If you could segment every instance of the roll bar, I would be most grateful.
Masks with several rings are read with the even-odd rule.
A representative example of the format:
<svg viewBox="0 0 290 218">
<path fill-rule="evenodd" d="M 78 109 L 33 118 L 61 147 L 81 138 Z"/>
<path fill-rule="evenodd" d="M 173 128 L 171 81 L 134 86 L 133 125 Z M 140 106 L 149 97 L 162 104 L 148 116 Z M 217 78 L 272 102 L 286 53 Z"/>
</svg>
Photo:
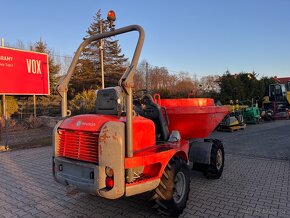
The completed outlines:
<svg viewBox="0 0 290 218">
<path fill-rule="evenodd" d="M 138 41 L 136 46 L 132 60 L 130 65 L 120 79 L 119 84 L 122 88 L 126 96 L 126 142 L 126 157 L 133 157 L 133 145 L 132 140 L 133 136 L 132 129 L 132 89 L 134 85 L 133 79 L 136 69 L 142 48 L 144 40 L 145 35 L 144 31 L 142 27 L 138 25 L 132 25 L 125 27 L 108 32 L 105 32 L 101 34 L 91 36 L 83 41 L 77 50 L 74 56 L 70 66 L 67 73 L 59 82 L 56 87 L 57 92 L 62 98 L 62 117 L 68 117 L 67 102 L 67 97 L 68 85 L 76 67 L 79 58 L 82 52 L 86 46 L 95 41 L 117 35 L 133 31 L 138 31 L 139 35 Z"/>
<path fill-rule="evenodd" d="M 138 41 L 135 50 L 130 66 L 128 67 L 126 71 L 123 75 L 120 80 L 120 85 L 126 90 L 124 90 L 127 94 L 127 87 L 133 87 L 134 83 L 133 82 L 133 78 L 138 62 L 143 44 L 145 35 L 144 31 L 142 27 L 138 25 L 131 25 L 126 27 L 125 27 L 108 32 L 102 33 L 103 34 L 94 35 L 84 40 L 77 50 L 74 56 L 70 66 L 67 73 L 58 83 L 56 87 L 56 90 L 60 96 L 64 99 L 68 90 L 68 85 L 76 67 L 78 60 L 82 52 L 86 46 L 93 42 L 101 39 L 110 37 L 114 36 L 133 31 L 138 31 L 139 35 Z M 67 117 L 67 102 L 62 102 L 62 117 Z M 63 104 L 66 103 L 66 105 Z"/>
</svg>

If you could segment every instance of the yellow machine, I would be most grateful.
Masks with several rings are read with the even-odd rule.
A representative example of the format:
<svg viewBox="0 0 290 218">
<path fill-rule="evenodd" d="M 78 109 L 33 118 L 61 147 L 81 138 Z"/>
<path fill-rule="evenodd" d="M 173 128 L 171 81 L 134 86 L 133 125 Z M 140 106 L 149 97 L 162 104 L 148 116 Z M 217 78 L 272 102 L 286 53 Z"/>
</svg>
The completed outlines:
<svg viewBox="0 0 290 218">
<path fill-rule="evenodd" d="M 290 78 L 275 78 L 277 82 L 276 84 L 270 84 L 269 87 L 269 95 L 264 97 L 263 100 L 262 105 L 263 103 L 263 109 L 266 111 L 272 111 L 273 113 L 273 118 L 278 119 L 289 119 L 290 113 Z"/>
<path fill-rule="evenodd" d="M 245 124 L 243 116 L 241 112 L 241 107 L 238 100 L 235 101 L 235 105 L 233 100 L 230 100 L 230 105 L 227 106 L 229 107 L 231 112 L 225 117 L 219 125 L 218 130 L 221 131 L 227 131 L 231 132 L 239 130 L 242 130 L 246 128 L 246 124 Z"/>
</svg>

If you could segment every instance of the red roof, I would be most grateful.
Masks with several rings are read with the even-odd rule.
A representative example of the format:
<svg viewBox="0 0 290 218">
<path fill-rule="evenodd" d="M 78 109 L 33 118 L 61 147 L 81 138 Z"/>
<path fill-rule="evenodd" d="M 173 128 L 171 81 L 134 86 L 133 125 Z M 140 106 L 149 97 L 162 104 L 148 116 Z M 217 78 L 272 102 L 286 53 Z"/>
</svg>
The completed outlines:
<svg viewBox="0 0 290 218">
<path fill-rule="evenodd" d="M 290 82 L 290 77 L 282 77 L 280 78 L 274 77 L 274 80 L 279 83 L 284 84 L 288 84 L 286 83 Z"/>
</svg>

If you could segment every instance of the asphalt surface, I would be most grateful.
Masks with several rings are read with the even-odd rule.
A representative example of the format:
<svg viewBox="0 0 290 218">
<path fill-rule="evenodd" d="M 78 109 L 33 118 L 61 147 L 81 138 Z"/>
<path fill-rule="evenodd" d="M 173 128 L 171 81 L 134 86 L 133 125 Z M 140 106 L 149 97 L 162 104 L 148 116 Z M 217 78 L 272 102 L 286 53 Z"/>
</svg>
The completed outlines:
<svg viewBox="0 0 290 218">
<path fill-rule="evenodd" d="M 199 172 L 192 171 L 189 198 L 186 209 L 180 217 L 290 217 L 290 121 L 276 121 L 270 123 L 248 126 L 245 130 L 231 133 L 223 132 L 215 132 L 210 136 L 224 140 L 226 154 L 224 173 L 219 180 L 208 180 Z M 0 153 L 0 217 L 130 217 L 160 217 L 154 211 L 143 195 L 115 200 L 108 200 L 82 193 L 71 193 L 53 180 L 51 172 L 51 156 L 52 152 L 50 146 Z"/>
</svg>

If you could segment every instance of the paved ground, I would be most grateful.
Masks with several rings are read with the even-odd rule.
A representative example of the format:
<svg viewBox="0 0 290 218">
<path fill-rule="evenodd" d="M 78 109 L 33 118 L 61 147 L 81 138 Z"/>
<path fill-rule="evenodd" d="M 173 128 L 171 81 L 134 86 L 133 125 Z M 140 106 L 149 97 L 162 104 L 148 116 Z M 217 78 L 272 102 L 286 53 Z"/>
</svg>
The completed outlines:
<svg viewBox="0 0 290 218">
<path fill-rule="evenodd" d="M 226 163 L 223 176 L 218 180 L 207 180 L 200 172 L 191 172 L 191 190 L 188 205 L 181 217 L 290 217 L 290 155 L 289 151 L 290 143 L 290 121 L 279 121 L 250 127 L 244 131 L 231 133 L 214 133 L 213 136 L 224 139 L 227 153 L 226 158 Z M 49 147 L 43 147 L 24 150 L 19 150 L 0 154 L 0 217 L 130 217 L 158 217 L 144 199 L 144 195 L 112 201 L 85 194 L 68 195 L 65 189 L 53 181 L 51 174 L 51 151 Z"/>
<path fill-rule="evenodd" d="M 233 133 L 227 132 L 215 132 L 209 137 L 217 138 L 221 139 L 224 143 L 226 150 L 227 154 L 235 154 L 244 156 L 261 157 L 271 159 L 286 160 L 290 160 L 290 120 L 278 120 L 280 121 L 262 123 L 258 125 L 248 125 L 245 130 L 238 131 Z"/>
</svg>

